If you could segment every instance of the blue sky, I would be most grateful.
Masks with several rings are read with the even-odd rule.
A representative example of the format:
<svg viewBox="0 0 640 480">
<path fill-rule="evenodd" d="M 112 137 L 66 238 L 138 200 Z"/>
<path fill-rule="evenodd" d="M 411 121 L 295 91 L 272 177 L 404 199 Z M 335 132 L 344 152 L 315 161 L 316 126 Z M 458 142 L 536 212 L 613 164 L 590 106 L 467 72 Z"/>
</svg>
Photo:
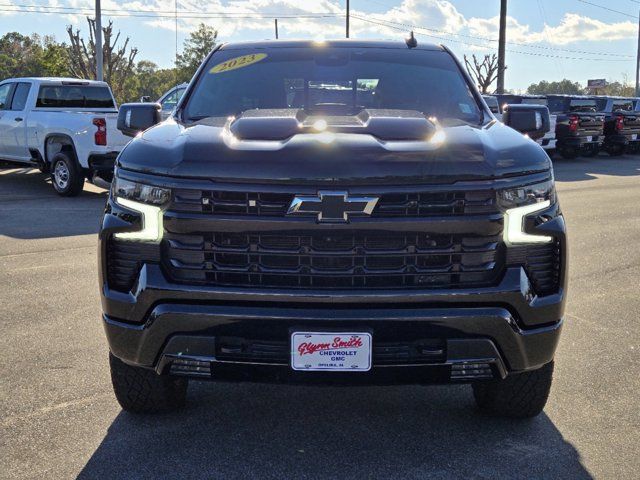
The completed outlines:
<svg viewBox="0 0 640 480">
<path fill-rule="evenodd" d="M 639 0 L 509 0 L 506 87 L 512 89 L 524 89 L 533 82 L 566 78 L 585 84 L 590 77 L 634 81 Z M 418 40 L 448 44 L 460 58 L 464 53 L 481 55 L 497 51 L 499 0 L 351 0 L 352 20 L 352 36 L 359 38 L 399 38 L 414 25 Z M 344 0 L 178 0 L 178 43 L 180 51 L 185 37 L 202 21 L 219 29 L 221 41 L 229 41 L 274 38 L 273 17 L 278 15 L 280 38 L 338 38 L 344 35 Z M 171 66 L 175 53 L 175 21 L 172 17 L 176 0 L 101 0 L 107 18 L 111 15 L 115 25 L 139 50 L 138 60 L 148 59 L 163 67 Z M 65 26 L 70 24 L 86 33 L 88 27 L 84 18 L 93 8 L 93 0 L 0 0 L 0 34 L 13 31 L 54 35 L 57 40 L 66 40 Z"/>
</svg>

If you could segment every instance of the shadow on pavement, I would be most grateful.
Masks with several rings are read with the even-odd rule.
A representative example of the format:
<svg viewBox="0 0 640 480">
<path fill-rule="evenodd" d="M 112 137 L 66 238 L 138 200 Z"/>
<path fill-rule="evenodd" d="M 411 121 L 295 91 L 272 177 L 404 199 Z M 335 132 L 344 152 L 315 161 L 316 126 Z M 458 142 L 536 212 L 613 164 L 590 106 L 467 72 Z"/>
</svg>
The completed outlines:
<svg viewBox="0 0 640 480">
<path fill-rule="evenodd" d="M 32 239 L 94 234 L 98 232 L 99 224 L 107 197 L 107 192 L 85 183 L 85 190 L 77 197 L 65 198 L 56 194 L 47 175 L 41 173 L 37 170 L 25 168 L 23 169 L 0 169 L 0 235 L 22 239 Z"/>
<path fill-rule="evenodd" d="M 581 157 L 576 159 L 570 160 L 563 159 L 556 155 L 553 159 L 554 171 L 556 180 L 566 182 L 593 180 L 596 175 L 619 176 L 640 176 L 640 156 L 634 156 L 612 157 L 602 154 L 598 157 L 592 158 L 587 158 Z"/>
<path fill-rule="evenodd" d="M 78 477 L 82 479 L 107 478 L 325 478 L 399 478 L 406 479 L 429 478 L 560 478 L 584 479 L 592 478 L 581 464 L 579 455 L 545 414 L 527 421 L 510 421 L 483 416 L 475 410 L 470 387 L 463 386 L 338 388 L 334 387 L 298 387 L 274 385 L 191 383 L 187 409 L 179 413 L 156 416 L 136 416 L 121 412 L 110 426 L 104 439 Z"/>
</svg>

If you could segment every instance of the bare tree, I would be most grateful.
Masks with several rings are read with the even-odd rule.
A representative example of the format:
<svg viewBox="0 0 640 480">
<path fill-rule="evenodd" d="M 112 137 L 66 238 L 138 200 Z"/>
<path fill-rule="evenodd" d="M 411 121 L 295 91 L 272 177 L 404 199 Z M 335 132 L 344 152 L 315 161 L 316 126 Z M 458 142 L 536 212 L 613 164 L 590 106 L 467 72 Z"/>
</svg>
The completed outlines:
<svg viewBox="0 0 640 480">
<path fill-rule="evenodd" d="M 121 98 L 124 91 L 125 81 L 133 72 L 135 64 L 135 58 L 138 52 L 138 48 L 129 48 L 129 36 L 125 39 L 122 45 L 118 46 L 120 35 L 119 30 L 114 36 L 113 22 L 109 21 L 108 25 L 103 28 L 103 41 L 104 79 L 111 87 L 116 98 Z M 71 44 L 69 48 L 70 66 L 72 74 L 80 78 L 96 79 L 95 35 L 96 29 L 95 19 L 87 18 L 89 26 L 89 38 L 88 43 L 81 37 L 79 28 L 74 33 L 72 25 L 67 26 L 67 30 Z"/>
<path fill-rule="evenodd" d="M 489 55 L 485 55 L 481 62 L 479 61 L 474 53 L 472 56 L 473 64 L 471 64 L 467 55 L 464 55 L 465 64 L 469 74 L 476 82 L 482 93 L 488 93 L 489 88 L 493 82 L 497 79 L 499 66 L 498 65 L 498 56 L 495 54 Z M 506 70 L 506 65 L 503 70 Z"/>
</svg>

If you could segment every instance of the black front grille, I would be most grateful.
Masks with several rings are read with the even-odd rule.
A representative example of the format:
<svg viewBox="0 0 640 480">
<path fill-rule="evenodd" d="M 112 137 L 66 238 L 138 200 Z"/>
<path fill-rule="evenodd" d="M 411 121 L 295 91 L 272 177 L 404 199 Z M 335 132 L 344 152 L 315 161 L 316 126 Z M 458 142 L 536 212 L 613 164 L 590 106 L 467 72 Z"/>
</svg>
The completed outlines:
<svg viewBox="0 0 640 480">
<path fill-rule="evenodd" d="M 446 342 L 442 339 L 419 339 L 419 340 L 388 342 L 374 342 L 372 346 L 372 362 L 374 366 L 426 364 L 442 363 L 446 361 Z M 254 363 L 277 364 L 288 364 L 290 360 L 290 345 L 288 341 L 268 340 L 256 340 L 237 337 L 221 337 L 216 339 L 216 359 L 220 361 Z"/>
<path fill-rule="evenodd" d="M 435 192 L 385 193 L 378 195 L 379 199 L 372 215 L 374 218 L 397 217 L 419 217 L 482 214 L 497 212 L 494 190 L 486 190 L 453 191 Z M 177 189 L 175 193 L 170 209 L 177 212 L 194 212 L 215 215 L 248 216 L 269 216 L 280 217 L 285 216 L 292 201 L 298 192 L 257 192 L 222 190 L 197 190 Z"/>
<path fill-rule="evenodd" d="M 536 294 L 540 296 L 552 294 L 557 292 L 559 288 L 561 264 L 561 248 L 558 240 L 550 243 L 538 245 L 531 245 L 512 247 L 509 250 L 507 260 L 508 264 L 519 264 L 524 266 L 528 277 Z"/>
<path fill-rule="evenodd" d="M 136 280 L 141 267 L 144 262 L 158 262 L 160 258 L 160 250 L 158 245 L 140 242 L 135 242 L 120 240 L 112 237 L 108 240 L 107 247 L 107 278 L 110 289 L 125 292 L 129 292 L 133 286 Z"/>
<path fill-rule="evenodd" d="M 307 233 L 202 233 L 195 235 L 181 235 L 167 232 L 164 241 L 163 265 L 173 281 L 225 286 L 256 287 L 327 288 L 447 288 L 491 285 L 501 272 L 501 236 L 445 235 L 433 235 L 418 232 L 404 233 L 374 232 L 369 233 L 327 232 L 312 231 Z"/>
</svg>

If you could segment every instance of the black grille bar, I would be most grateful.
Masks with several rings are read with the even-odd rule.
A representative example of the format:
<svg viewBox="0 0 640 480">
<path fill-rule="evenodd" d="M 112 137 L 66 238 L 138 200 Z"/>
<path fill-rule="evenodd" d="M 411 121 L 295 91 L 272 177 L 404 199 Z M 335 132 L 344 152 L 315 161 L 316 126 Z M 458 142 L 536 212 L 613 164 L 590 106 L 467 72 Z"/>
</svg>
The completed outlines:
<svg viewBox="0 0 640 480">
<path fill-rule="evenodd" d="M 442 339 L 420 339 L 419 340 L 388 342 L 374 342 L 372 349 L 373 366 L 414 365 L 445 363 L 446 359 L 446 341 Z M 216 339 L 216 359 L 220 361 L 273 364 L 290 364 L 290 345 L 288 341 L 268 340 L 258 340 L 236 337 L 221 337 Z"/>
<path fill-rule="evenodd" d="M 195 235 L 166 234 L 164 244 L 164 266 L 173 280 L 181 282 L 234 286 L 259 286 L 305 288 L 375 288 L 412 287 L 443 288 L 492 284 L 501 270 L 500 235 L 487 237 L 451 235 L 435 235 L 417 232 L 389 234 L 372 233 L 366 234 L 340 232 L 336 233 L 318 231 L 294 235 L 290 233 L 214 233 Z"/>
<path fill-rule="evenodd" d="M 380 198 L 372 215 L 373 218 L 451 216 L 470 215 L 494 213 L 498 212 L 494 191 L 490 189 L 484 190 L 468 190 L 433 192 L 371 193 Z M 226 216 L 258 216 L 281 217 L 285 216 L 292 201 L 298 192 L 284 192 L 280 191 L 268 192 L 226 190 L 199 190 L 179 189 L 174 192 L 174 197 L 169 209 L 176 212 L 199 213 Z"/>
</svg>

